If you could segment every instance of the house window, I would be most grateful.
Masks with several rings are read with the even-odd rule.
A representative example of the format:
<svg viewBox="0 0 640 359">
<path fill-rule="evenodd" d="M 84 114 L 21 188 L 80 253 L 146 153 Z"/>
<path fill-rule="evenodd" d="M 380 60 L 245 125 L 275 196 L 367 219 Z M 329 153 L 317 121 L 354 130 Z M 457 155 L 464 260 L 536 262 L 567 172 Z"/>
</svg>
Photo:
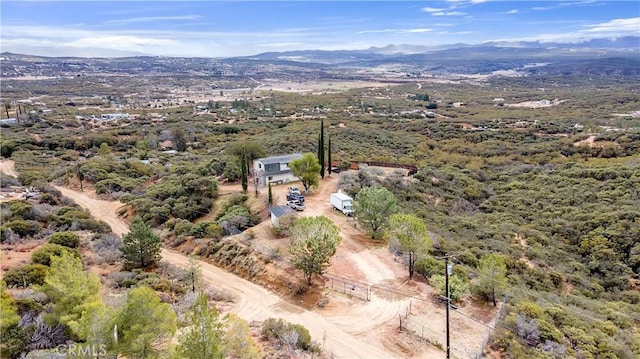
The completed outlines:
<svg viewBox="0 0 640 359">
<path fill-rule="evenodd" d="M 273 176 L 268 176 L 268 179 L 269 181 L 273 180 Z"/>
</svg>

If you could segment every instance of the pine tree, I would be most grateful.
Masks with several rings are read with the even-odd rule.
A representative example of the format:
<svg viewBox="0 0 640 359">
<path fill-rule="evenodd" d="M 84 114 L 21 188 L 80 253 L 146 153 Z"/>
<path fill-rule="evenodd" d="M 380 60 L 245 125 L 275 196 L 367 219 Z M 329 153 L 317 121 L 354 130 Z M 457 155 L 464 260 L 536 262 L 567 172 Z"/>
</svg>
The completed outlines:
<svg viewBox="0 0 640 359">
<path fill-rule="evenodd" d="M 328 167 L 328 172 L 329 176 L 331 175 L 332 171 L 332 159 L 331 150 L 332 152 L 331 145 L 331 138 L 329 133 L 328 138 L 327 159 Z"/>
<path fill-rule="evenodd" d="M 48 321 L 62 324 L 70 327 L 79 338 L 85 339 L 91 336 L 89 325 L 93 320 L 97 310 L 104 307 L 100 294 L 100 279 L 94 274 L 88 274 L 84 272 L 81 260 L 72 254 L 62 252 L 62 256 L 52 256 L 50 269 L 46 276 L 44 285 L 40 288 L 54 304 L 53 311 L 46 317 Z"/>
<path fill-rule="evenodd" d="M 273 198 L 272 185 L 270 181 L 268 184 L 268 203 L 269 205 L 273 205 Z"/>
<path fill-rule="evenodd" d="M 210 359 L 223 358 L 222 338 L 222 323 L 215 308 L 209 310 L 207 297 L 201 293 L 194 304 L 188 322 L 190 326 L 187 329 L 179 338 L 179 344 L 176 349 L 181 358 L 189 359 L 212 358 Z"/>
<path fill-rule="evenodd" d="M 125 267 L 130 268 L 143 268 L 151 266 L 157 263 L 160 259 L 161 245 L 161 241 L 159 236 L 153 232 L 153 230 L 149 224 L 145 223 L 141 217 L 136 216 L 133 221 L 130 228 L 130 232 L 124 235 L 122 252 L 125 259 Z"/>
<path fill-rule="evenodd" d="M 501 254 L 495 253 L 491 253 L 482 257 L 478 265 L 478 271 L 479 275 L 477 279 L 476 290 L 479 293 L 484 297 L 491 300 L 495 307 L 497 304 L 497 296 L 503 291 L 506 286 L 507 280 L 506 278 L 507 270 L 504 258 Z"/>
<path fill-rule="evenodd" d="M 159 297 L 153 289 L 144 286 L 132 289 L 128 294 L 127 300 L 117 319 L 118 343 L 119 352 L 129 358 L 147 358 L 156 357 L 156 343 L 162 339 L 171 338 L 175 332 L 177 320 L 175 312 L 169 304 L 161 302 Z"/>
</svg>

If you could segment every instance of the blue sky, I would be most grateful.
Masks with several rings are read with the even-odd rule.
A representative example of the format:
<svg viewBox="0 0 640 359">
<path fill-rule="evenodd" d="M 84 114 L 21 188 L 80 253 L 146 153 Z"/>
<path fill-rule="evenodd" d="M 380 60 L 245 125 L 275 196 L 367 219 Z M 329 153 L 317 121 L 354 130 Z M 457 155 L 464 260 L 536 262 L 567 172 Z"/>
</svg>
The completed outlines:
<svg viewBox="0 0 640 359">
<path fill-rule="evenodd" d="M 439 45 L 457 43 L 479 44 L 488 41 L 507 41 L 578 42 L 602 37 L 640 36 L 640 1 L 604 1 L 586 0 L 564 1 L 502 1 L 480 0 L 418 1 L 107 1 L 60 1 L 2 0 L 0 4 L 1 18 L 0 51 L 53 56 L 108 56 L 149 55 L 223 57 L 258 54 L 262 52 L 313 49 L 331 50 L 346 49 L 365 49 L 372 46 L 382 47 L 390 44 Z"/>
</svg>

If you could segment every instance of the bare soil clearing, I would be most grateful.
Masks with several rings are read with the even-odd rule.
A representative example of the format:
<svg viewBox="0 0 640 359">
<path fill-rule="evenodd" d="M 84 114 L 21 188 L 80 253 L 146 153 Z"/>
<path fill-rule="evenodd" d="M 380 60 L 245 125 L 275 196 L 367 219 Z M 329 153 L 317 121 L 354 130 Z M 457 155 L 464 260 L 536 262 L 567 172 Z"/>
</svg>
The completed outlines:
<svg viewBox="0 0 640 359">
<path fill-rule="evenodd" d="M 15 162 L 12 160 L 6 160 L 6 159 L 0 161 L 0 172 L 1 172 L 7 175 L 17 178 L 18 176 L 16 172 L 15 171 Z"/>
<path fill-rule="evenodd" d="M 596 141 L 597 136 L 595 135 L 590 135 L 588 138 L 580 141 L 575 142 L 573 145 L 576 147 L 580 146 L 597 147 L 601 148 L 607 146 L 614 146 L 618 147 L 620 145 L 615 142 L 609 141 Z"/>
</svg>

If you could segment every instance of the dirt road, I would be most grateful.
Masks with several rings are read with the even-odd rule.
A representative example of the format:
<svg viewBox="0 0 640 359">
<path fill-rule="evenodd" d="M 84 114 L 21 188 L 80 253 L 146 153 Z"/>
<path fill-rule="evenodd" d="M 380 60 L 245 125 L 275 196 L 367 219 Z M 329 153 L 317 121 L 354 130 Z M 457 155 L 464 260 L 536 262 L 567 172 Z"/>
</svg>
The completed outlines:
<svg viewBox="0 0 640 359">
<path fill-rule="evenodd" d="M 15 171 L 15 165 L 14 161 L 10 160 L 1 160 L 0 163 L 0 172 L 1 172 L 7 175 L 17 178 L 18 176 L 16 172 Z"/>
<path fill-rule="evenodd" d="M 371 303 L 368 315 L 373 310 L 377 317 L 364 316 L 362 311 L 345 315 L 328 318 L 324 317 L 318 313 L 298 307 L 284 301 L 274 294 L 262 287 L 225 271 L 213 265 L 200 261 L 204 281 L 231 292 L 237 299 L 232 311 L 248 321 L 256 320 L 260 321 L 272 317 L 280 317 L 289 321 L 301 324 L 308 328 L 314 339 L 318 341 L 326 335 L 325 347 L 336 356 L 342 358 L 388 358 L 399 357 L 394 353 L 389 351 L 378 342 L 366 342 L 355 335 L 366 332 L 369 328 L 380 325 L 380 321 L 385 322 L 399 311 L 400 305 L 395 308 L 379 303 Z M 114 233 L 122 235 L 128 232 L 128 226 L 117 215 L 117 209 L 123 206 L 121 202 L 98 200 L 92 193 L 75 191 L 63 187 L 55 186 L 65 196 L 73 200 L 80 206 L 89 210 L 96 219 L 103 220 L 111 226 Z M 164 249 L 162 253 L 163 260 L 185 268 L 188 264 L 188 258 L 182 254 Z"/>
</svg>

